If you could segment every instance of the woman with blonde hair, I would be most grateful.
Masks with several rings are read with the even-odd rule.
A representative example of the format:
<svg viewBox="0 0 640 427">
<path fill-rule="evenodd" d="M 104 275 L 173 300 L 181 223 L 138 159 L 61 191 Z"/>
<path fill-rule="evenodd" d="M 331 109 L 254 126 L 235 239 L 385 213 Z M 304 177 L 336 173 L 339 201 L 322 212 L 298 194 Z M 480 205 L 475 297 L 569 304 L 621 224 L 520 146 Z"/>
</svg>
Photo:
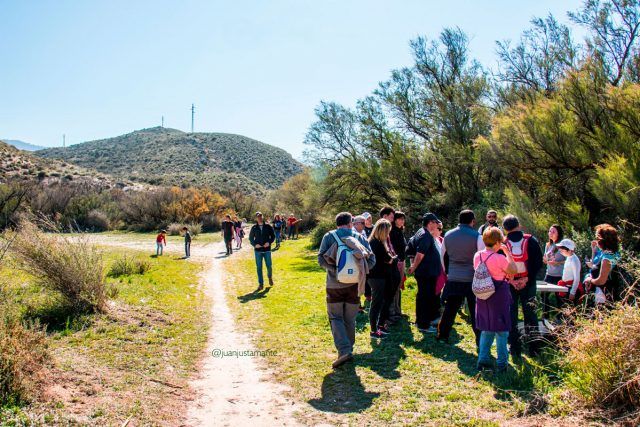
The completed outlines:
<svg viewBox="0 0 640 427">
<path fill-rule="evenodd" d="M 384 338 L 389 332 L 386 326 L 386 322 L 388 319 L 390 303 L 392 303 L 397 287 L 392 279 L 392 273 L 393 263 L 396 257 L 388 246 L 388 240 L 391 230 L 391 223 L 385 219 L 379 219 L 376 223 L 369 238 L 371 249 L 375 256 L 376 262 L 375 266 L 370 270 L 368 277 L 368 282 L 371 288 L 372 294 L 372 298 L 369 312 L 370 326 L 371 330 L 370 335 L 371 338 Z"/>
</svg>

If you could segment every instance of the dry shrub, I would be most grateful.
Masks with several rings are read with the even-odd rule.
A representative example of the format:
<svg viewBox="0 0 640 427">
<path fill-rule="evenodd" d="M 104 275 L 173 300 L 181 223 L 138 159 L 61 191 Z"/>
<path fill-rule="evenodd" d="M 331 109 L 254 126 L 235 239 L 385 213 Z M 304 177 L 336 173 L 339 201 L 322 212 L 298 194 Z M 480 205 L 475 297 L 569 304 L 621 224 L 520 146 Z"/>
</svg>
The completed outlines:
<svg viewBox="0 0 640 427">
<path fill-rule="evenodd" d="M 592 319 L 580 319 L 573 328 L 565 330 L 562 335 L 562 344 L 566 353 L 564 367 L 567 373 L 565 382 L 580 394 L 589 406 L 617 412 L 631 412 L 640 410 L 640 311 L 638 307 L 620 305 L 611 311 L 598 311 Z"/>
<path fill-rule="evenodd" d="M 14 317 L 3 314 L 0 318 L 0 403 L 14 403 L 33 400 L 38 397 L 41 391 L 46 372 L 45 368 L 49 358 L 44 330 L 37 323 L 27 327 Z"/>
<path fill-rule="evenodd" d="M 167 228 L 167 233 L 171 236 L 177 236 L 181 234 L 184 227 L 187 227 L 193 238 L 202 232 L 202 224 L 198 223 L 183 224 L 181 223 L 171 223 Z"/>
<path fill-rule="evenodd" d="M 108 276 L 113 277 L 117 277 L 127 275 L 140 274 L 144 274 L 151 268 L 151 264 L 145 260 L 141 260 L 125 255 L 117 259 L 111 266 L 108 273 Z"/>
<path fill-rule="evenodd" d="M 54 233 L 43 233 L 32 223 L 24 221 L 20 225 L 10 250 L 22 268 L 33 276 L 44 287 L 61 294 L 71 311 L 78 314 L 82 313 L 101 312 L 105 310 L 108 294 L 104 271 L 104 262 L 102 254 L 84 235 L 73 239 Z"/>
</svg>

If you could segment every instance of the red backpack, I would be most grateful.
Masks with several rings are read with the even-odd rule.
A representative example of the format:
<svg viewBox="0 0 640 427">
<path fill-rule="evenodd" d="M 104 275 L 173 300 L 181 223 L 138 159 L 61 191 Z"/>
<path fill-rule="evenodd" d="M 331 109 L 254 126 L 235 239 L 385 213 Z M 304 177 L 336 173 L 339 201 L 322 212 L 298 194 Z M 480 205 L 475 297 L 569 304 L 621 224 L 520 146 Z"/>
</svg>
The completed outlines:
<svg viewBox="0 0 640 427">
<path fill-rule="evenodd" d="M 524 234 L 522 239 L 518 242 L 513 242 L 508 239 L 505 239 L 505 243 L 512 255 L 517 267 L 517 273 L 511 276 L 509 280 L 517 289 L 521 289 L 525 287 L 528 281 L 528 273 L 526 265 L 526 261 L 528 260 L 528 243 L 532 235 L 528 234 Z"/>
</svg>

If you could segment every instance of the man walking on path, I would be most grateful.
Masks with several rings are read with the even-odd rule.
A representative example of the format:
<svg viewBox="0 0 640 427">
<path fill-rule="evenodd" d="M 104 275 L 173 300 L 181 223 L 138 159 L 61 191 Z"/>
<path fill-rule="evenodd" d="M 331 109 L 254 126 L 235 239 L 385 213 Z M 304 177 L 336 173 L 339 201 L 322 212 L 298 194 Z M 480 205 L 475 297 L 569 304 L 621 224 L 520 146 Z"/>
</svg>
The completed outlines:
<svg viewBox="0 0 640 427">
<path fill-rule="evenodd" d="M 444 310 L 438 326 L 437 339 L 447 342 L 458 311 L 466 299 L 469 309 L 472 327 L 476 340 L 476 345 L 479 344 L 480 333 L 477 329 L 475 323 L 475 316 L 476 298 L 472 291 L 472 284 L 474 273 L 474 257 L 477 252 L 485 249 L 482 237 L 475 228 L 476 222 L 474 212 L 470 210 L 462 210 L 459 215 L 459 225 L 446 233 L 442 245 L 442 250 L 444 254 L 445 266 L 448 266 L 446 284 L 442 292 L 442 299 L 444 303 Z"/>
<path fill-rule="evenodd" d="M 271 225 L 264 223 L 262 212 L 256 212 L 256 224 L 253 225 L 250 231 L 249 238 L 250 243 L 254 248 L 254 252 L 256 264 L 258 280 L 259 285 L 257 290 L 260 291 L 264 289 L 263 268 L 262 270 L 263 260 L 266 265 L 268 278 L 270 286 L 273 286 L 272 273 L 271 246 L 275 239 L 275 234 Z"/>
<path fill-rule="evenodd" d="M 344 284 L 337 280 L 337 267 L 334 260 L 328 260 L 325 256 L 336 242 L 332 232 L 328 232 L 323 237 L 318 254 L 318 264 L 326 270 L 326 292 L 327 310 L 335 346 L 338 351 L 338 357 L 331 365 L 336 368 L 353 358 L 353 348 L 355 341 L 356 318 L 360 301 L 358 291 L 359 283 Z M 352 215 L 347 212 L 341 212 L 336 217 L 336 228 L 335 233 L 340 240 L 346 237 L 353 237 L 370 252 L 370 245 L 362 235 L 352 230 Z M 370 269 L 375 265 L 375 257 L 372 253 L 365 261 Z"/>
<path fill-rule="evenodd" d="M 235 233 L 235 229 L 234 224 L 231 219 L 231 216 L 227 214 L 224 221 L 221 224 L 223 238 L 225 243 L 226 251 L 226 255 L 232 255 L 232 243 Z"/>
<path fill-rule="evenodd" d="M 187 226 L 183 227 L 183 228 L 185 243 L 185 259 L 191 258 L 190 257 L 190 247 L 192 239 L 192 238 Z"/>
<path fill-rule="evenodd" d="M 507 215 L 503 220 L 503 227 L 507 235 L 506 244 L 512 254 L 519 272 L 510 280 L 512 300 L 511 311 L 511 329 L 509 336 L 510 351 L 513 357 L 520 357 L 522 350 L 522 345 L 518 325 L 518 308 L 519 302 L 522 307 L 524 318 L 525 333 L 529 342 L 529 354 L 533 356 L 537 355 L 540 345 L 538 320 L 536 312 L 536 276 L 543 264 L 541 247 L 537 239 L 531 235 L 522 233 L 518 218 L 513 215 Z"/>
<path fill-rule="evenodd" d="M 416 297 L 416 325 L 419 331 L 427 333 L 435 333 L 436 329 L 429 324 L 438 317 L 438 307 L 436 291 L 436 287 L 437 279 L 442 270 L 440 255 L 431 232 L 434 228 L 437 229 L 439 220 L 435 214 L 431 213 L 426 213 L 423 217 L 423 226 L 412 238 L 415 249 L 415 257 L 407 274 L 415 274 L 416 279 L 418 286 L 418 291 Z"/>
</svg>

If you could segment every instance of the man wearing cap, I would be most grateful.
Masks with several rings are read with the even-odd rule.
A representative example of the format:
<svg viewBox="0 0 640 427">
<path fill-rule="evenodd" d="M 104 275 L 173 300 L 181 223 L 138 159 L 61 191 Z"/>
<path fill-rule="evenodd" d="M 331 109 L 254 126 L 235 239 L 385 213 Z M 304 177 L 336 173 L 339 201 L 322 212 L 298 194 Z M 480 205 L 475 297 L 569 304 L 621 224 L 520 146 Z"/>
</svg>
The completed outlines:
<svg viewBox="0 0 640 427">
<path fill-rule="evenodd" d="M 364 230 L 367 238 L 370 236 L 373 229 L 373 220 L 372 216 L 369 212 L 365 212 L 361 215 L 365 220 Z"/>
<path fill-rule="evenodd" d="M 475 314 L 476 298 L 472 291 L 472 284 L 474 273 L 474 257 L 476 252 L 486 249 L 481 236 L 475 228 L 476 223 L 474 211 L 464 210 L 459 213 L 459 225 L 445 234 L 442 246 L 442 251 L 444 255 L 444 264 L 447 268 L 447 280 L 442 292 L 442 299 L 444 303 L 444 310 L 438 326 L 438 332 L 437 339 L 442 341 L 447 342 L 458 311 L 466 300 L 469 308 L 471 324 L 474 332 L 477 346 L 479 344 L 480 332 L 475 325 Z"/>
<path fill-rule="evenodd" d="M 250 243 L 254 248 L 254 252 L 256 264 L 258 280 L 259 285 L 257 290 L 260 291 L 264 288 L 264 284 L 262 266 L 264 260 L 267 268 L 267 274 L 270 286 L 273 286 L 272 274 L 271 245 L 275 239 L 275 233 L 271 225 L 264 223 L 262 212 L 256 212 L 256 223 L 252 227 L 249 234 L 249 239 Z"/>
<path fill-rule="evenodd" d="M 436 215 L 432 213 L 424 214 L 422 222 L 423 226 L 412 238 L 416 253 L 414 261 L 408 271 L 408 274 L 415 274 L 418 286 L 416 298 L 416 326 L 420 332 L 436 333 L 436 329 L 430 326 L 430 323 L 438 317 L 436 286 L 437 279 L 441 272 L 441 263 L 440 256 L 431 232 L 438 228 L 438 219 Z"/>
<path fill-rule="evenodd" d="M 569 239 L 562 239 L 556 246 L 561 253 L 566 257 L 564 264 L 562 275 L 562 279 L 558 283 L 558 285 L 567 287 L 569 290 L 567 299 L 573 303 L 583 294 L 583 288 L 581 284 L 581 261 L 575 253 L 575 243 Z M 556 294 L 565 304 L 566 300 L 560 295 Z"/>
</svg>

